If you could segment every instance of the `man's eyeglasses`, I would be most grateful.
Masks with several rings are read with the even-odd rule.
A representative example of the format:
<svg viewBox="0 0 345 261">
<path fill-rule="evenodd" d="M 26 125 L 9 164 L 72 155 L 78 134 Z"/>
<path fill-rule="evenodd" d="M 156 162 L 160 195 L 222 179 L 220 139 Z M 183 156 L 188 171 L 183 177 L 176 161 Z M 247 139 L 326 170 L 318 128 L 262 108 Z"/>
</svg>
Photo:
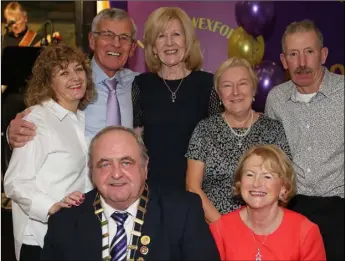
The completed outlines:
<svg viewBox="0 0 345 261">
<path fill-rule="evenodd" d="M 120 43 L 126 45 L 126 44 L 130 44 L 133 42 L 133 38 L 130 36 L 126 34 L 117 34 L 111 31 L 100 31 L 98 32 L 92 32 L 94 33 L 92 34 L 99 35 L 99 37 L 107 41 L 111 41 L 115 39 L 115 37 L 118 37 Z"/>
</svg>

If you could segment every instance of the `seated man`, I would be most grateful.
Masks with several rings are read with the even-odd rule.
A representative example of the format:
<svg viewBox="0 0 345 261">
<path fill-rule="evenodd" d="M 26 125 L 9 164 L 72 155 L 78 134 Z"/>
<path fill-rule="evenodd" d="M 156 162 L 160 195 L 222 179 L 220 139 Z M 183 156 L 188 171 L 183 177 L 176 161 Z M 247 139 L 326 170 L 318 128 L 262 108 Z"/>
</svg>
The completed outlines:
<svg viewBox="0 0 345 261">
<path fill-rule="evenodd" d="M 89 167 L 92 180 L 96 188 L 85 195 L 85 200 L 80 206 L 61 211 L 50 217 L 41 260 L 159 260 L 220 260 L 219 254 L 209 229 L 204 219 L 201 201 L 197 195 L 189 192 L 175 192 L 168 189 L 156 188 L 151 190 L 145 182 L 147 177 L 148 158 L 145 147 L 141 139 L 132 130 L 119 126 L 111 126 L 102 130 L 92 139 L 89 150 Z"/>
</svg>

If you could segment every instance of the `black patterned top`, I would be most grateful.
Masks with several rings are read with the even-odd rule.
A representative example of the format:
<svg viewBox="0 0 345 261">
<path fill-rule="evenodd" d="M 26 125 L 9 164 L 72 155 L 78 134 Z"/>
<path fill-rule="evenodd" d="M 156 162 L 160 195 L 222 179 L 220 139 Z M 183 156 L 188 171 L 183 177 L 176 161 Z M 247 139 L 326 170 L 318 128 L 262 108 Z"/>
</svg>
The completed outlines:
<svg viewBox="0 0 345 261">
<path fill-rule="evenodd" d="M 160 185 L 164 183 L 185 190 L 186 160 L 184 156 L 187 150 L 189 141 L 193 131 L 198 122 L 203 119 L 220 112 L 220 101 L 213 87 L 213 74 L 202 71 L 193 71 L 182 80 L 164 80 L 174 93 L 181 82 L 180 87 L 176 93 L 176 100 L 172 102 L 171 93 L 160 76 L 154 73 L 144 73 L 134 78 L 132 93 L 133 107 L 133 127 L 144 127 L 144 131 L 143 140 L 148 150 L 148 154 L 150 158 L 149 163 L 148 180 L 149 184 L 155 183 Z"/>
<path fill-rule="evenodd" d="M 202 186 L 203 191 L 218 210 L 222 214 L 228 213 L 240 207 L 243 203 L 240 198 L 232 196 L 232 187 L 234 184 L 234 173 L 239 160 L 243 153 L 253 145 L 260 144 L 273 144 L 277 145 L 291 158 L 290 149 L 285 134 L 283 126 L 279 121 L 271 119 L 264 115 L 260 115 L 256 122 L 254 122 L 250 131 L 245 137 L 238 137 L 233 134 L 227 124 L 224 120 L 222 114 L 217 114 L 199 122 L 193 133 L 186 156 L 189 159 L 203 161 L 205 164 L 205 171 Z M 237 133 L 242 130 L 234 128 Z"/>
</svg>

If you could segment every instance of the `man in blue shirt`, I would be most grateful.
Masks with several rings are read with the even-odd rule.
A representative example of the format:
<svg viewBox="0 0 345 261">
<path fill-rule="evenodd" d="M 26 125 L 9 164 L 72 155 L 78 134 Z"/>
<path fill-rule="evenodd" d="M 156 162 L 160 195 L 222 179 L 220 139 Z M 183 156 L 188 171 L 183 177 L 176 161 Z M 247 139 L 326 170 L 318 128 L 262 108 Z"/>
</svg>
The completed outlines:
<svg viewBox="0 0 345 261">
<path fill-rule="evenodd" d="M 133 115 L 131 93 L 132 82 L 137 73 L 122 67 L 126 64 L 128 57 L 133 56 L 136 46 L 136 33 L 137 29 L 135 23 L 124 10 L 114 8 L 110 8 L 104 10 L 97 14 L 92 23 L 92 29 L 89 35 L 89 44 L 94 53 L 91 63 L 93 74 L 93 79 L 97 92 L 97 99 L 85 109 L 85 137 L 89 142 L 95 134 L 106 126 L 106 117 L 108 89 L 103 84 L 105 80 L 116 78 L 117 85 L 117 89 L 116 93 L 120 108 L 121 120 L 121 125 L 132 128 Z M 16 118 L 11 121 L 8 130 L 8 141 L 12 147 L 22 147 L 36 135 L 34 124 L 23 120 L 23 117 L 31 111 L 29 109 L 17 114 Z"/>
</svg>

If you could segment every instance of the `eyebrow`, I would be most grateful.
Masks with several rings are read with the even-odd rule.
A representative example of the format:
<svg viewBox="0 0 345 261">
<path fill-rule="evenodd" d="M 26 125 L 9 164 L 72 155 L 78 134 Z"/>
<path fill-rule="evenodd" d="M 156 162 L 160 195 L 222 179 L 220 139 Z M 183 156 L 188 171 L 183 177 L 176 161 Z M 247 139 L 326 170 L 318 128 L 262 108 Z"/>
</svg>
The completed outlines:
<svg viewBox="0 0 345 261">
<path fill-rule="evenodd" d="M 105 162 L 112 162 L 112 160 L 110 159 L 105 158 L 101 158 L 98 162 L 97 160 L 96 166 L 98 167 Z"/>
</svg>

